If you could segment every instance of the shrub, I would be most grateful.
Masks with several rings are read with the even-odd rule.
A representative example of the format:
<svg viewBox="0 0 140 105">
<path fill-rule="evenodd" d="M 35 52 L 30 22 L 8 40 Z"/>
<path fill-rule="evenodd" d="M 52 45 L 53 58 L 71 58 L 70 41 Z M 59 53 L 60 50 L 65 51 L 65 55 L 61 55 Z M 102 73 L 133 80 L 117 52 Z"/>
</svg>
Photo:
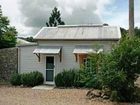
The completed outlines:
<svg viewBox="0 0 140 105">
<path fill-rule="evenodd" d="M 63 71 L 62 73 L 58 73 L 55 77 L 55 85 L 58 87 L 63 87 L 64 86 L 63 79 Z"/>
<path fill-rule="evenodd" d="M 101 70 L 99 74 L 100 75 L 100 79 L 102 84 L 102 87 L 106 87 L 110 89 L 113 93 L 111 95 L 112 99 L 113 97 L 117 97 L 113 100 L 124 101 L 135 101 L 135 85 L 134 83 L 138 76 L 137 76 L 140 72 L 139 67 L 140 69 L 140 39 L 138 38 L 132 38 L 130 39 L 126 39 L 122 41 L 119 45 L 117 45 L 111 53 L 112 54 L 110 54 L 106 56 L 104 61 L 102 65 L 101 66 Z"/>
<path fill-rule="evenodd" d="M 122 70 L 122 68 L 124 72 L 125 71 L 127 75 L 127 79 L 132 82 L 134 83 L 134 82 L 137 78 L 138 76 L 136 75 L 140 73 L 139 67 L 140 69 L 140 38 L 134 37 L 135 38 L 127 39 L 126 39 L 121 43 L 117 46 L 116 47 L 112 52 L 113 59 L 117 62 L 117 65 L 116 66 L 118 70 Z"/>
<path fill-rule="evenodd" d="M 79 81 L 79 86 L 82 87 L 94 88 L 99 89 L 101 88 L 101 82 L 100 84 L 98 73 L 100 70 L 101 69 L 100 66 L 102 64 L 103 60 L 104 54 L 100 53 L 98 54 L 90 54 L 88 57 L 88 61 L 87 59 L 86 65 L 83 66 L 79 72 L 81 73 L 79 73 L 79 77 L 78 81 L 79 79 L 78 83 Z"/>
<path fill-rule="evenodd" d="M 55 83 L 57 87 L 70 87 L 78 85 L 77 84 L 77 77 L 78 79 L 77 75 L 78 71 L 75 69 L 71 69 L 69 70 L 64 70 L 63 72 L 59 73 L 55 76 Z"/>
<path fill-rule="evenodd" d="M 21 74 L 23 75 L 21 77 L 22 83 L 25 87 L 26 86 L 34 86 L 38 85 L 43 84 L 44 79 L 42 74 L 40 72 L 36 71 L 28 73 Z"/>
<path fill-rule="evenodd" d="M 89 71 L 86 70 L 88 69 L 81 69 L 79 72 L 78 78 L 77 81 L 77 87 L 82 87 L 91 88 L 100 89 L 101 87 L 100 82 L 98 78 L 98 74 L 96 72 L 92 73 L 94 72 L 90 73 L 92 72 L 88 73 Z"/>
<path fill-rule="evenodd" d="M 140 38 L 134 37 L 132 38 L 126 38 L 122 40 L 121 41 L 118 45 L 117 44 L 111 52 L 112 53 L 106 54 L 103 56 L 99 54 L 92 54 L 90 55 L 90 59 L 92 64 L 89 65 L 83 69 L 82 73 L 80 73 L 80 80 L 82 80 L 83 86 L 97 88 L 102 87 L 103 91 L 108 90 L 110 90 L 109 96 L 112 101 L 126 101 L 133 102 L 138 101 L 139 98 L 136 98 L 139 96 L 136 91 L 136 88 L 134 83 L 138 77 L 138 74 L 140 74 L 140 69 L 139 71 L 140 65 Z"/>
<path fill-rule="evenodd" d="M 11 76 L 10 80 L 10 83 L 15 86 L 17 86 L 21 85 L 21 75 L 20 74 L 15 73 Z"/>
<path fill-rule="evenodd" d="M 31 86 L 32 85 L 32 81 L 33 79 L 29 73 L 23 73 L 21 76 L 21 80 L 23 85 L 26 86 Z"/>
</svg>

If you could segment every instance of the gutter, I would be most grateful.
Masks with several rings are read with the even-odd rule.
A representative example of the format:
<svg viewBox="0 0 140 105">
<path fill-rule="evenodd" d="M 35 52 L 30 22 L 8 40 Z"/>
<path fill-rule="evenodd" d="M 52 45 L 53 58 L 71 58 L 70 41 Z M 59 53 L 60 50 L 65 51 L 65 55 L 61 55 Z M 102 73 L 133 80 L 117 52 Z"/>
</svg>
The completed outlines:
<svg viewBox="0 0 140 105">
<path fill-rule="evenodd" d="M 36 43 L 30 43 L 28 44 L 18 44 L 15 46 L 19 47 L 23 47 L 30 46 L 34 46 L 38 44 Z"/>
<path fill-rule="evenodd" d="M 107 39 L 44 39 L 46 38 L 43 39 L 39 38 L 34 40 L 40 41 L 38 40 L 43 41 L 119 41 L 121 38 Z"/>
</svg>

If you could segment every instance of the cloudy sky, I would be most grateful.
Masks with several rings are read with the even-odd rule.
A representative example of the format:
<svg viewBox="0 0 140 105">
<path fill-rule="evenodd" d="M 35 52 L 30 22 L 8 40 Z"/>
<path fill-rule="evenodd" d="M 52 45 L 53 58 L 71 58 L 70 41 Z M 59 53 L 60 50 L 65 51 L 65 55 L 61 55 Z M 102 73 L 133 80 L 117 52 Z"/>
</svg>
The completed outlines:
<svg viewBox="0 0 140 105">
<path fill-rule="evenodd" d="M 7 16 L 10 20 L 12 26 L 15 26 L 20 36 L 21 35 L 35 35 L 36 33 L 41 27 L 46 26 L 45 24 L 49 17 L 52 10 L 55 6 L 58 7 L 61 12 L 62 16 L 61 16 L 63 20 L 64 20 L 66 24 L 98 24 L 107 23 L 110 25 L 115 25 L 120 26 L 126 28 L 128 28 L 128 0 L 0 0 L 0 5 L 2 5 L 2 7 L 3 15 Z M 137 11 L 140 11 L 140 0 L 135 0 L 135 26 L 136 26 L 140 27 L 140 13 Z"/>
</svg>

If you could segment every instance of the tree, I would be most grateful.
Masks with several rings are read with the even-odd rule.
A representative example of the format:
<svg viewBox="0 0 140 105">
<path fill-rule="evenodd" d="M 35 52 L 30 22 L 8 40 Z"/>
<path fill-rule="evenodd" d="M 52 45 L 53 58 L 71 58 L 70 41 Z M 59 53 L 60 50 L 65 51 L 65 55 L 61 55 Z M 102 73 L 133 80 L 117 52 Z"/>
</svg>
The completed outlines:
<svg viewBox="0 0 140 105">
<path fill-rule="evenodd" d="M 121 29 L 120 27 L 121 31 L 122 37 L 124 37 L 128 36 L 129 32 L 129 30 L 125 30 L 127 29 L 121 27 Z M 135 34 L 134 32 L 134 36 L 140 37 L 140 28 L 139 27 L 135 27 L 134 30 Z"/>
<path fill-rule="evenodd" d="M 129 0 L 129 36 L 133 36 L 134 34 L 134 0 Z"/>
<path fill-rule="evenodd" d="M 31 42 L 35 42 L 36 41 L 32 38 L 34 37 L 28 37 L 24 40 Z"/>
<path fill-rule="evenodd" d="M 65 25 L 65 24 L 61 19 L 61 14 L 59 10 L 55 7 L 52 11 L 51 16 L 49 18 L 49 22 L 46 22 L 47 27 L 55 27 L 59 25 Z"/>
<path fill-rule="evenodd" d="M 136 27 L 135 27 L 134 31 L 135 29 L 135 36 L 136 36 L 140 37 L 140 28 Z"/>
<path fill-rule="evenodd" d="M 126 29 L 121 27 L 121 29 L 120 27 L 122 37 L 126 37 L 128 33 L 128 31 Z"/>
<path fill-rule="evenodd" d="M 15 28 L 16 27 L 11 27 L 9 24 L 10 21 L 9 21 L 7 17 L 3 16 L 1 8 L 1 5 L 0 8 L 0 49 L 5 48 L 14 47 L 16 44 L 16 38 L 17 32 Z"/>
</svg>

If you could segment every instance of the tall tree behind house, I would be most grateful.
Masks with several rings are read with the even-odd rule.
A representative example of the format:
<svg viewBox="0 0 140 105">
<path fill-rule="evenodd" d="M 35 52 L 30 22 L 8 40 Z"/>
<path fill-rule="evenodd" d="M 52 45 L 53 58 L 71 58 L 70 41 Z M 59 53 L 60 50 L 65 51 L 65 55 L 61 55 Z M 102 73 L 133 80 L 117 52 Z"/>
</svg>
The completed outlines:
<svg viewBox="0 0 140 105">
<path fill-rule="evenodd" d="M 59 25 L 65 25 L 65 24 L 61 19 L 61 14 L 59 10 L 55 7 L 52 11 L 51 16 L 49 18 L 49 22 L 46 22 L 47 27 L 55 27 Z"/>
</svg>

